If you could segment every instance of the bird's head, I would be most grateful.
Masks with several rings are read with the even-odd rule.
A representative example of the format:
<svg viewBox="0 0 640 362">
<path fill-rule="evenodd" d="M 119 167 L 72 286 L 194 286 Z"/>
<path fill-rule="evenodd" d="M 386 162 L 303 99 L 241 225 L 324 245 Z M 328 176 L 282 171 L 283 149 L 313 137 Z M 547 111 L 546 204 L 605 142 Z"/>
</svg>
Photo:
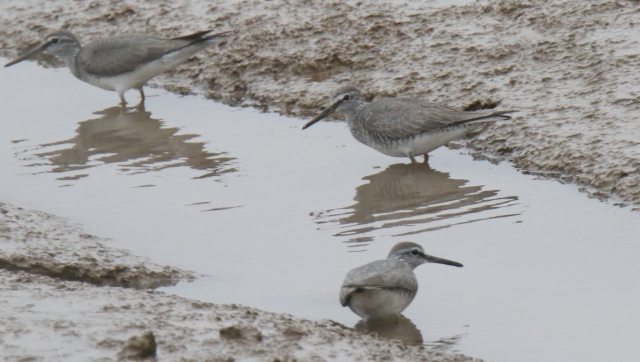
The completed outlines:
<svg viewBox="0 0 640 362">
<path fill-rule="evenodd" d="M 333 92 L 330 98 L 330 105 L 319 114 L 306 124 L 304 125 L 302 129 L 306 129 L 326 117 L 335 112 L 347 112 L 352 109 L 356 109 L 358 105 L 362 104 L 365 100 L 359 90 L 351 86 L 346 86 L 340 88 Z"/>
<path fill-rule="evenodd" d="M 25 54 L 11 61 L 4 66 L 7 67 L 33 57 L 39 53 L 51 54 L 62 60 L 76 55 L 81 48 L 80 43 L 76 37 L 71 32 L 64 30 L 56 30 L 46 35 L 38 46 Z"/>
<path fill-rule="evenodd" d="M 418 244 L 411 242 L 402 242 L 395 245 L 388 254 L 388 259 L 397 259 L 402 261 L 412 268 L 412 269 L 424 263 L 436 263 L 460 267 L 464 267 L 461 263 L 425 254 L 423 248 Z"/>
</svg>

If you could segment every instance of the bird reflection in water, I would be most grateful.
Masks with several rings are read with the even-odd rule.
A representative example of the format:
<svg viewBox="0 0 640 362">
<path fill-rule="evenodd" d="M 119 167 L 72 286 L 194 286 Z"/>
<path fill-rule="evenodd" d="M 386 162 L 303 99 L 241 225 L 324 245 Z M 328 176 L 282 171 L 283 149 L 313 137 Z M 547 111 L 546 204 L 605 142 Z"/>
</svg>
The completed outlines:
<svg viewBox="0 0 640 362">
<path fill-rule="evenodd" d="M 423 345 L 423 338 L 421 332 L 412 321 L 401 314 L 396 316 L 384 319 L 371 319 L 366 321 L 362 320 L 358 321 L 354 327 L 355 329 L 373 332 L 385 338 L 400 340 L 406 345 Z"/>
<path fill-rule="evenodd" d="M 496 210 L 515 205 L 518 200 L 517 196 L 498 196 L 498 190 L 483 190 L 483 186 L 467 186 L 468 180 L 450 179 L 449 174 L 431 169 L 428 165 L 394 164 L 381 172 L 362 178 L 370 182 L 356 188 L 355 204 L 348 207 L 312 212 L 313 219 L 324 228 L 343 229 L 333 236 L 352 237 L 348 242 L 358 244 L 372 240 L 366 235 L 377 230 L 394 228 L 394 236 L 406 236 L 449 227 L 455 225 L 502 217 L 516 216 L 520 213 L 504 213 Z"/>
<path fill-rule="evenodd" d="M 371 319 L 367 321 L 361 320 L 356 323 L 354 329 L 375 333 L 382 337 L 401 341 L 405 345 L 423 345 L 432 350 L 437 350 L 443 352 L 459 352 L 456 348 L 457 344 L 465 335 L 457 335 L 450 337 L 445 337 L 435 341 L 430 341 L 424 342 L 422 333 L 412 321 L 400 313 L 397 317 L 392 317 L 385 319 Z"/>
<path fill-rule="evenodd" d="M 36 153 L 36 159 L 47 159 L 49 164 L 33 163 L 27 166 L 51 165 L 52 169 L 48 172 L 64 172 L 85 169 L 103 164 L 118 163 L 120 171 L 132 173 L 140 173 L 184 166 L 205 172 L 194 178 L 205 178 L 235 171 L 231 163 L 235 158 L 229 157 L 224 153 L 214 153 L 206 151 L 202 142 L 187 142 L 200 135 L 194 134 L 178 134 L 179 128 L 163 128 L 163 121 L 151 118 L 151 112 L 146 112 L 143 106 L 130 111 L 122 107 L 114 107 L 93 113 L 101 116 L 79 123 L 76 136 L 70 139 L 41 145 L 37 149 L 50 148 L 62 145 L 72 145 L 63 149 L 57 148 L 51 151 Z"/>
</svg>

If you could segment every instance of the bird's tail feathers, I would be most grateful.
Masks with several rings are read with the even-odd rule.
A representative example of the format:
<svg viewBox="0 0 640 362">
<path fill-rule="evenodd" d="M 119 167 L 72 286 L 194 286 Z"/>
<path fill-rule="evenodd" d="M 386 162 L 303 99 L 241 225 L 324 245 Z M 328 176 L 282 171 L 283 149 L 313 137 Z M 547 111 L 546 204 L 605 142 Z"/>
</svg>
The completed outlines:
<svg viewBox="0 0 640 362">
<path fill-rule="evenodd" d="M 201 31 L 194 33 L 182 36 L 172 38 L 172 40 L 198 40 L 203 38 L 206 34 L 210 33 L 214 29 L 208 29 L 210 30 Z"/>
<path fill-rule="evenodd" d="M 511 116 L 507 114 L 519 111 L 517 110 L 506 110 L 504 111 L 497 111 L 487 114 L 486 113 L 480 116 L 470 118 L 454 122 L 449 125 L 451 126 L 460 125 L 469 123 L 478 122 L 484 122 L 502 120 L 510 120 Z"/>
<path fill-rule="evenodd" d="M 218 38 L 222 38 L 227 36 L 234 31 L 229 31 L 221 32 L 213 34 L 206 36 L 204 36 L 213 30 L 208 30 L 206 31 L 202 31 L 195 33 L 179 37 L 173 38 L 171 40 L 191 40 L 190 42 L 184 45 L 167 52 L 167 54 L 178 51 L 196 44 L 207 42 L 211 40 L 218 40 Z"/>
</svg>

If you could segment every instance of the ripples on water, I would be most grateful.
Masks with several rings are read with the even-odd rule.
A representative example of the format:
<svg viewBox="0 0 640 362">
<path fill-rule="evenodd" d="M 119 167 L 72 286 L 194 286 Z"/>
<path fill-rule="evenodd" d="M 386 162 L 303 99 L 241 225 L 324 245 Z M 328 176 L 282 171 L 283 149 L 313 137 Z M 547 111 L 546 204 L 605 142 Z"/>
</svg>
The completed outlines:
<svg viewBox="0 0 640 362">
<path fill-rule="evenodd" d="M 393 236 L 406 236 L 468 223 L 489 219 L 520 215 L 516 212 L 508 213 L 509 207 L 517 204 L 518 196 L 500 196 L 498 190 L 483 190 L 483 186 L 469 186 L 467 180 L 451 179 L 448 174 L 431 169 L 428 165 L 394 164 L 381 172 L 362 178 L 370 182 L 357 187 L 353 205 L 334 209 L 311 212 L 312 219 L 324 229 L 337 229 L 335 237 L 349 237 L 348 243 L 360 244 L 374 240 L 371 233 L 389 228 Z"/>
<path fill-rule="evenodd" d="M 35 147 L 27 147 L 18 153 L 22 161 L 32 162 L 25 166 L 48 166 L 52 168 L 45 172 L 72 172 L 111 163 L 117 164 L 120 171 L 129 174 L 141 173 L 185 166 L 204 173 L 193 178 L 206 178 L 236 171 L 234 159 L 223 152 L 216 153 L 205 151 L 203 142 L 188 142 L 192 139 L 200 136 L 196 134 L 177 134 L 181 129 L 174 127 L 164 129 L 162 120 L 152 118 L 150 113 L 141 108 L 127 110 L 120 107 L 112 107 L 94 113 L 100 117 L 80 122 L 74 138 L 42 144 Z M 73 180 L 88 176 L 87 174 L 60 177 L 59 180 Z"/>
</svg>

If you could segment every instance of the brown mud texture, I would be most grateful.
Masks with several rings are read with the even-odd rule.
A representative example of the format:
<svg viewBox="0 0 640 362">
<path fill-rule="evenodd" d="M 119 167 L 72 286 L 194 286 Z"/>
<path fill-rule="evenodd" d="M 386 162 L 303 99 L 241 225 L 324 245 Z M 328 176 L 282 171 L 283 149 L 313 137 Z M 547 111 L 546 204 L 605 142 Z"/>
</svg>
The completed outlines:
<svg viewBox="0 0 640 362">
<path fill-rule="evenodd" d="M 183 1 L 165 0 L 143 1 L 21 1 L 9 0 L 0 5 L 0 48 L 5 56 L 12 56 L 34 44 L 51 29 L 65 28 L 74 32 L 83 42 L 112 34 L 139 33 L 161 36 L 177 36 L 203 29 L 233 30 L 234 34 L 222 43 L 195 56 L 191 62 L 157 78 L 154 84 L 182 94 L 197 92 L 232 105 L 250 106 L 308 118 L 326 105 L 329 92 L 348 83 L 360 87 L 367 97 L 400 95 L 418 97 L 466 109 L 491 108 L 520 109 L 513 122 L 500 122 L 469 143 L 476 150 L 500 159 L 507 159 L 525 172 L 573 183 L 593 196 L 623 205 L 640 203 L 640 121 L 640 96 L 638 27 L 640 16 L 638 1 L 625 0 L 583 1 L 553 1 L 500 0 L 476 1 L 463 6 L 436 6 L 434 2 L 338 1 L 285 0 L 281 1 Z"/>
</svg>

